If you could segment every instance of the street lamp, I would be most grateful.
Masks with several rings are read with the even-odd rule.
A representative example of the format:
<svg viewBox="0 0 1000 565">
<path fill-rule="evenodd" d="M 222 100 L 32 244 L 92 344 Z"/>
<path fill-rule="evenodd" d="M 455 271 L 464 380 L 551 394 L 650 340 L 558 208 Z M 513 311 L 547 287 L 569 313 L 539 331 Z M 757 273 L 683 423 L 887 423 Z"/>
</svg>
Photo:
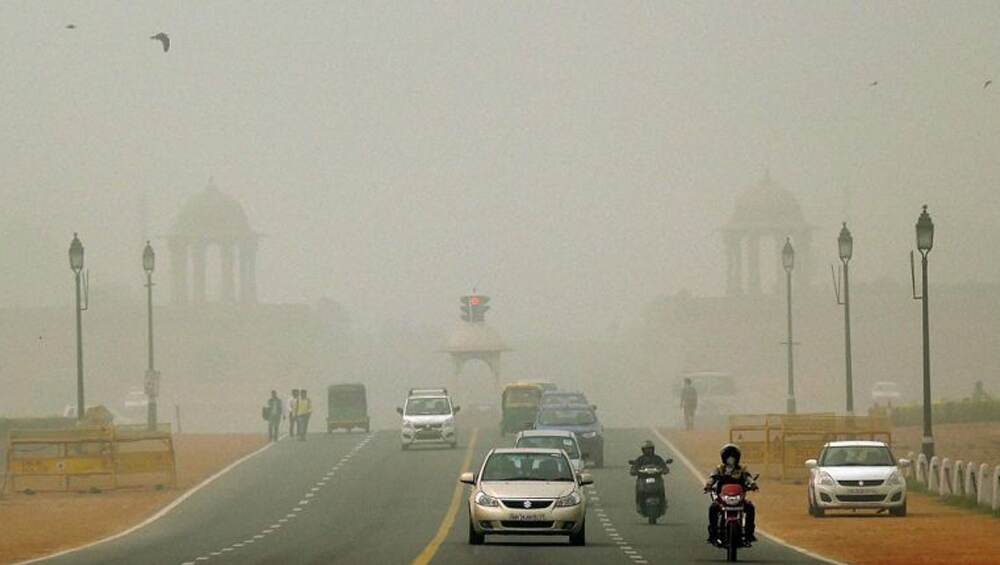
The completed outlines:
<svg viewBox="0 0 1000 565">
<path fill-rule="evenodd" d="M 152 292 L 153 286 L 152 277 L 155 267 L 155 253 L 148 240 L 142 255 L 143 268 L 146 273 L 147 279 L 146 285 L 147 290 L 148 320 L 148 366 L 145 378 L 145 390 L 147 397 L 147 430 L 156 431 L 157 418 L 158 375 L 155 370 L 154 361 L 153 314 L 153 297 Z"/>
<path fill-rule="evenodd" d="M 922 212 L 915 224 L 917 247 L 922 257 L 922 294 L 917 297 L 914 288 L 914 298 L 922 301 L 923 373 L 923 427 L 922 452 L 928 459 L 934 456 L 934 442 L 932 430 L 932 416 L 930 368 L 929 321 L 928 296 L 928 255 L 933 246 L 934 225 L 927 211 L 927 206 L 924 204 Z"/>
<path fill-rule="evenodd" d="M 74 273 L 75 281 L 76 315 L 77 359 L 77 420 L 83 420 L 85 411 L 82 333 L 82 313 L 85 308 L 81 302 L 81 281 L 84 264 L 84 247 L 75 232 L 69 250 L 69 259 L 71 268 Z"/>
<path fill-rule="evenodd" d="M 787 393 L 787 400 L 786 409 L 787 413 L 792 414 L 796 413 L 796 404 L 794 386 L 793 332 L 792 323 L 792 271 L 794 267 L 795 251 L 788 237 L 782 250 L 782 264 L 786 274 L 787 302 L 787 326 L 788 330 L 787 349 L 787 368 L 788 372 Z"/>
<path fill-rule="evenodd" d="M 846 386 L 846 408 L 849 415 L 854 415 L 854 399 L 852 369 L 852 359 L 850 313 L 849 280 L 849 262 L 853 253 L 853 238 L 844 221 L 838 239 L 838 247 L 839 257 L 843 266 L 843 298 L 845 333 L 845 364 Z"/>
</svg>

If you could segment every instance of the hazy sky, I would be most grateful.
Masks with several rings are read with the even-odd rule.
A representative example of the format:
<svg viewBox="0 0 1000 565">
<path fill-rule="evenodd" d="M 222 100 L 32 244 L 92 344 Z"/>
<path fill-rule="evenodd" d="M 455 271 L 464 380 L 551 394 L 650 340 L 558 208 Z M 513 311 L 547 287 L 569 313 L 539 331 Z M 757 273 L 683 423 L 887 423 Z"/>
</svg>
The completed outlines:
<svg viewBox="0 0 1000 565">
<path fill-rule="evenodd" d="M 0 2 L 0 261 L 2 303 L 64 303 L 72 287 L 65 253 L 73 231 L 81 232 L 95 284 L 141 290 L 139 195 L 148 192 L 151 233 L 166 234 L 181 203 L 214 177 L 219 188 L 242 201 L 256 229 L 268 235 L 261 247 L 259 287 L 265 301 L 340 300 L 363 325 L 395 320 L 434 325 L 456 316 L 458 295 L 476 283 L 496 298 L 491 318 L 508 333 L 602 334 L 611 322 L 629 320 L 653 296 L 686 288 L 701 294 L 722 293 L 724 266 L 717 228 L 730 216 L 735 195 L 757 182 L 766 166 L 777 181 L 797 195 L 816 230 L 816 265 L 832 260 L 849 190 L 858 280 L 888 277 L 908 283 L 907 257 L 920 204 L 927 202 L 939 228 L 932 271 L 936 281 L 997 280 L 998 211 L 1000 84 L 984 91 L 984 80 L 1000 78 L 1000 4 L 982 3 L 582 3 L 28 2 Z M 165 54 L 147 37 L 161 30 L 171 34 L 172 50 Z"/>
</svg>

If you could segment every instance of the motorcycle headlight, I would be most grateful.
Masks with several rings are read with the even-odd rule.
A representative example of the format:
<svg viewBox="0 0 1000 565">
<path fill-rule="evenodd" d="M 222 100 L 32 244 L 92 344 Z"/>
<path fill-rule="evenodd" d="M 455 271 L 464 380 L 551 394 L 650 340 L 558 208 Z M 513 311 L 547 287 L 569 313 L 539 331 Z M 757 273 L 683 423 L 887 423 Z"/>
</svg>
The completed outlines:
<svg viewBox="0 0 1000 565">
<path fill-rule="evenodd" d="M 721 498 L 726 505 L 732 506 L 736 506 L 742 503 L 742 496 L 722 496 Z"/>
<path fill-rule="evenodd" d="M 570 507 L 578 505 L 582 502 L 582 497 L 575 491 L 569 494 L 569 495 L 558 498 L 555 503 L 555 507 Z"/>
<path fill-rule="evenodd" d="M 478 491 L 474 499 L 477 505 L 488 507 L 499 507 L 500 504 L 498 499 L 487 494 L 481 491 Z"/>
<path fill-rule="evenodd" d="M 591 439 L 597 436 L 597 432 L 585 432 L 581 434 L 581 437 L 589 439 Z"/>
<path fill-rule="evenodd" d="M 905 484 L 905 480 L 901 473 L 897 470 L 892 472 L 886 481 L 886 484 L 891 485 L 901 485 Z"/>
<path fill-rule="evenodd" d="M 831 475 L 825 471 L 821 471 L 817 474 L 816 483 L 825 486 L 835 486 L 835 482 Z"/>
</svg>

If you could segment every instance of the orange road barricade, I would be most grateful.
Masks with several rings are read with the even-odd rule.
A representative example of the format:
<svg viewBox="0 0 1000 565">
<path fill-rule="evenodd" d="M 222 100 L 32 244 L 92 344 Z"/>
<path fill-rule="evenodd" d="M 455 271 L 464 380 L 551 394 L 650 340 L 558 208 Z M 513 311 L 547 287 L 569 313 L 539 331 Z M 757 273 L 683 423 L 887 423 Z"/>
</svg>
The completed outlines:
<svg viewBox="0 0 1000 565">
<path fill-rule="evenodd" d="M 165 485 L 176 486 L 175 454 L 168 424 L 155 431 L 147 431 L 143 428 L 108 426 L 45 430 L 10 430 L 6 458 L 7 482 L 11 491 L 26 490 L 39 491 L 68 490 L 88 488 L 114 489 L 132 486 Z"/>
<path fill-rule="evenodd" d="M 892 435 L 890 419 L 876 414 L 868 416 L 840 416 L 830 413 L 788 414 L 734 415 L 729 417 L 729 439 L 740 446 L 743 453 L 743 461 L 762 469 L 763 476 L 783 479 L 803 479 L 807 473 L 804 463 L 806 459 L 817 458 L 824 444 L 831 441 L 853 439 L 879 440 L 891 444 Z"/>
</svg>

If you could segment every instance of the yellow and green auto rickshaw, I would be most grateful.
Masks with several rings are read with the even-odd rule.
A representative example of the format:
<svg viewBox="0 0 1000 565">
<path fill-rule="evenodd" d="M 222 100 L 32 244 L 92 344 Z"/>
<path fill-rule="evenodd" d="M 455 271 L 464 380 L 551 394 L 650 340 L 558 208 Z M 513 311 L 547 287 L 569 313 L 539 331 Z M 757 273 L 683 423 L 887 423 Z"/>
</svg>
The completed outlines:
<svg viewBox="0 0 1000 565">
<path fill-rule="evenodd" d="M 367 411 L 367 399 L 365 385 L 357 383 L 339 384 L 329 386 L 327 390 L 328 394 L 328 407 L 327 430 L 329 434 L 338 429 L 344 429 L 349 432 L 356 428 L 362 429 L 366 432 L 370 432 L 370 421 Z"/>
<path fill-rule="evenodd" d="M 501 434 L 514 433 L 532 428 L 534 424 L 543 392 L 543 388 L 535 383 L 526 383 L 522 382 L 505 385 L 502 394 L 502 411 Z"/>
</svg>

